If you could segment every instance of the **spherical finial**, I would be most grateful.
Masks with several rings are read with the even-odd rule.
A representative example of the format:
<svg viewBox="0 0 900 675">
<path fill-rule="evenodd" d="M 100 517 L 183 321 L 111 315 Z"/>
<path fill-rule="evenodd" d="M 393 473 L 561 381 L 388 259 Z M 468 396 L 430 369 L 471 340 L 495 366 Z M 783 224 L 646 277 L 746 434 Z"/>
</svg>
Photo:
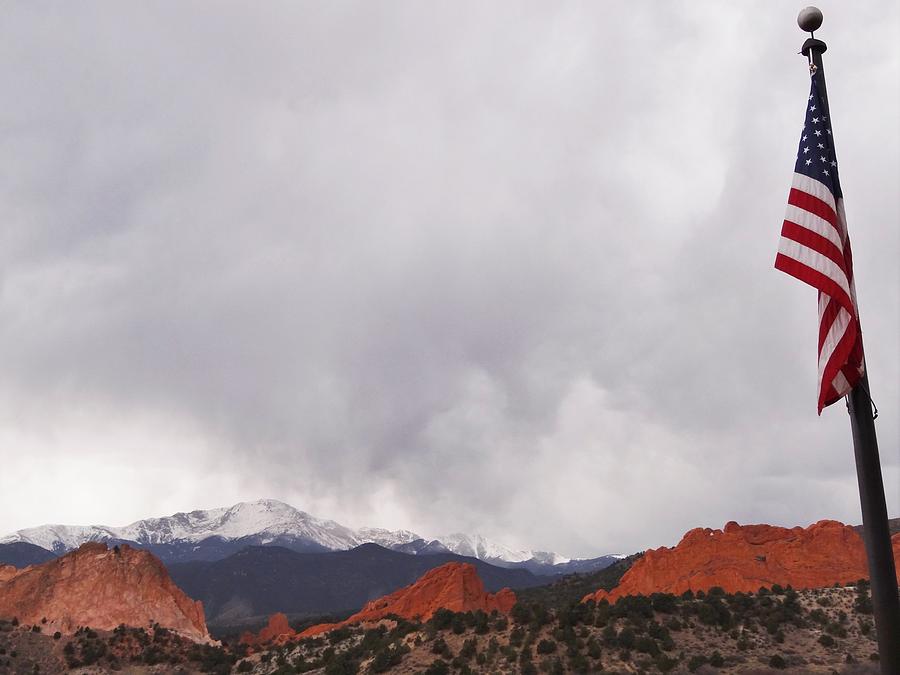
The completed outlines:
<svg viewBox="0 0 900 675">
<path fill-rule="evenodd" d="M 816 7 L 810 6 L 800 11 L 797 21 L 800 28 L 804 31 L 812 33 L 820 27 L 823 21 L 823 17 L 822 12 Z"/>
</svg>

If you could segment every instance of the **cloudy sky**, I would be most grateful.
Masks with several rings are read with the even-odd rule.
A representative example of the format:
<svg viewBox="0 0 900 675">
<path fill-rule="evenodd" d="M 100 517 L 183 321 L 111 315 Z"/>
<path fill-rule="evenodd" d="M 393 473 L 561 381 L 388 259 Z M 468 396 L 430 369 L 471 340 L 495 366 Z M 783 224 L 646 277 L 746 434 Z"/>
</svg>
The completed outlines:
<svg viewBox="0 0 900 675">
<path fill-rule="evenodd" d="M 775 2 L 652 2 L 4 3 L 0 11 L 0 439 L 0 533 L 48 522 L 124 524 L 137 519 L 267 497 L 352 526 L 405 527 L 430 536 L 452 531 L 480 532 L 507 544 L 583 556 L 672 544 L 689 528 L 735 521 L 803 525 L 825 518 L 861 521 L 848 417 L 842 403 L 816 417 L 816 292 L 772 268 L 809 86 L 795 4 Z M 900 517 L 900 133 L 900 9 L 887 2 L 823 3 L 828 85 L 849 221 L 889 508 Z"/>
</svg>

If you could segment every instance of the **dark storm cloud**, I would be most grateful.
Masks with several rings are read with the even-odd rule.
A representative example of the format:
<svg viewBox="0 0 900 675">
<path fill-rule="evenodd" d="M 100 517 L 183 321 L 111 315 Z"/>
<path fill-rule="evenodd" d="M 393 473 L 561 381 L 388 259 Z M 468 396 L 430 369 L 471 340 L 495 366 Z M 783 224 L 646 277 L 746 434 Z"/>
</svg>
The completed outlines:
<svg viewBox="0 0 900 675">
<path fill-rule="evenodd" d="M 216 6 L 38 8 L 27 4 L 4 8 L 1 84 L 16 96 L 0 113 L 4 234 L 0 327 L 3 452 L 12 470 L 0 478 L 3 499 L 13 505 L 32 493 L 47 505 L 0 522 L 4 531 L 49 520 L 117 521 L 267 495 L 352 524 L 483 532 L 513 544 L 583 555 L 669 543 L 688 527 L 751 519 L 801 525 L 824 516 L 859 520 L 846 417 L 837 408 L 814 418 L 814 294 L 771 269 L 806 87 L 793 8 L 752 4 L 510 4 L 332 3 L 325 5 Z M 897 137 L 867 130 L 896 127 L 897 8 L 881 4 L 834 20 L 829 80 L 860 283 L 860 297 L 879 407 L 898 409 L 897 195 Z M 897 420 L 886 414 L 880 428 L 888 486 L 897 478 Z M 890 51 L 874 55 L 846 37 L 866 28 Z M 48 497 L 78 481 L 62 509 Z"/>
</svg>

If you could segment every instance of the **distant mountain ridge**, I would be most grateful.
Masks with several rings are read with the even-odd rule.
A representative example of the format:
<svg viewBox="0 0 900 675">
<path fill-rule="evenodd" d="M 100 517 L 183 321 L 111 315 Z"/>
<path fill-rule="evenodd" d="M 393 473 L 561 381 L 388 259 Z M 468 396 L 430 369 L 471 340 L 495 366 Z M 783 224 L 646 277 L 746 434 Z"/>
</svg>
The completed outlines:
<svg viewBox="0 0 900 675">
<path fill-rule="evenodd" d="M 277 500 L 264 499 L 251 502 L 243 502 L 227 507 L 176 513 L 172 516 L 143 519 L 122 527 L 99 525 L 80 526 L 48 525 L 24 529 L 0 538 L 0 561 L 7 545 L 27 543 L 61 555 L 87 542 L 130 543 L 152 551 L 166 563 L 224 559 L 248 546 L 280 546 L 303 553 L 349 550 L 367 543 L 413 555 L 430 555 L 450 553 L 471 557 L 503 567 L 522 567 L 540 575 L 595 571 L 615 562 L 617 555 L 585 560 L 571 560 L 557 553 L 511 549 L 478 535 L 456 534 L 434 539 L 427 539 L 411 531 L 366 527 L 355 530 L 332 520 L 318 518 Z"/>
<path fill-rule="evenodd" d="M 538 577 L 524 569 L 501 568 L 473 558 L 448 553 L 420 556 L 408 555 L 369 543 L 350 550 L 313 554 L 298 553 L 278 546 L 249 547 L 236 554 L 219 561 L 198 561 L 170 564 L 168 568 L 174 582 L 191 597 L 202 601 L 208 622 L 220 626 L 242 624 L 254 621 L 262 622 L 270 615 L 279 612 L 295 617 L 312 616 L 357 611 L 365 604 L 411 584 L 428 571 L 449 563 L 467 563 L 473 565 L 488 592 L 496 592 L 503 588 L 529 588 L 546 583 L 546 578 Z"/>
</svg>

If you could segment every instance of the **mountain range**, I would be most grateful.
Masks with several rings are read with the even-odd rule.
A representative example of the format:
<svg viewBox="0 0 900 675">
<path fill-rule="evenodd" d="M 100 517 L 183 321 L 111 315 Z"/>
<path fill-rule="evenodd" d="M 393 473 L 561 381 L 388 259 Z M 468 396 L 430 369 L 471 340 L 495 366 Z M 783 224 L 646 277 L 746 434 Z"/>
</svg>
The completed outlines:
<svg viewBox="0 0 900 675">
<path fill-rule="evenodd" d="M 275 546 L 301 553 L 323 553 L 329 551 L 347 551 L 368 543 L 411 555 L 455 554 L 480 560 L 501 567 L 526 569 L 537 575 L 551 575 L 596 571 L 620 559 L 620 555 L 609 555 L 591 559 L 572 560 L 557 553 L 514 549 L 493 542 L 479 535 L 455 534 L 437 538 L 426 538 L 410 531 L 366 527 L 354 530 L 332 520 L 319 518 L 277 500 L 265 499 L 226 507 L 177 513 L 171 516 L 143 519 L 122 527 L 99 525 L 46 525 L 24 529 L 0 538 L 0 561 L 18 565 L 44 562 L 47 552 L 59 556 L 87 542 L 126 543 L 149 550 L 168 564 L 195 561 L 218 561 L 233 555 L 250 546 Z"/>
<path fill-rule="evenodd" d="M 369 542 L 351 550 L 320 553 L 300 553 L 276 546 L 247 547 L 238 553 L 222 560 L 172 563 L 167 566 L 173 581 L 192 598 L 202 600 L 208 623 L 216 627 L 262 623 L 268 615 L 281 612 L 295 618 L 352 613 L 367 603 L 412 583 L 428 571 L 448 563 L 467 563 L 473 565 L 488 591 L 495 592 L 503 588 L 528 588 L 547 583 L 547 577 L 538 577 L 524 569 L 503 568 L 472 558 L 450 553 L 414 556 L 387 549 Z"/>
</svg>

